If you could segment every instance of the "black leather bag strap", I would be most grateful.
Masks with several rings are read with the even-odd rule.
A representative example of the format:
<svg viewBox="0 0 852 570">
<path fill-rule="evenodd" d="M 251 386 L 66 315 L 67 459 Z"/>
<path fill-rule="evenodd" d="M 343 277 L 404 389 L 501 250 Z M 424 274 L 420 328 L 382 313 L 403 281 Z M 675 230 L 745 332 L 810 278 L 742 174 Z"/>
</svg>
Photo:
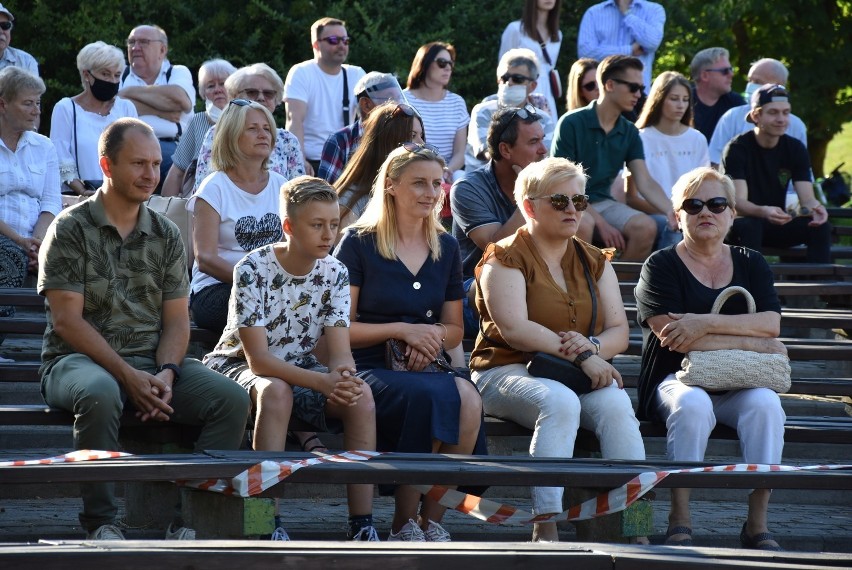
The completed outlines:
<svg viewBox="0 0 852 570">
<path fill-rule="evenodd" d="M 597 297 L 595 293 L 594 283 L 584 251 L 578 240 L 573 240 L 576 252 L 580 260 L 589 289 L 592 305 L 592 313 L 588 336 L 594 336 L 597 317 Z M 507 344 L 490 337 L 484 332 L 483 321 L 480 314 L 479 321 L 479 331 L 483 338 L 490 344 L 511 350 L 516 350 Z M 475 272 L 475 279 L 477 288 L 479 288 L 479 275 Z"/>
<path fill-rule="evenodd" d="M 349 117 L 350 115 L 350 104 L 348 84 L 348 77 L 346 68 L 342 65 L 343 81 L 343 95 L 342 102 L 343 108 L 342 112 L 343 116 L 343 125 L 345 126 L 349 125 L 350 121 Z"/>
</svg>

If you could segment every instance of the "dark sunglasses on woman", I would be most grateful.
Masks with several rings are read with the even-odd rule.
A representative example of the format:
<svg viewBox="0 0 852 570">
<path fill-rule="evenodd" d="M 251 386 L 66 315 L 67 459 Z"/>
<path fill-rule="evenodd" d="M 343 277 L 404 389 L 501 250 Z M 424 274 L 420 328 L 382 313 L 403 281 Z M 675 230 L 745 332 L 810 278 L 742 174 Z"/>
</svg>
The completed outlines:
<svg viewBox="0 0 852 570">
<path fill-rule="evenodd" d="M 714 214 L 719 214 L 729 207 L 728 199 L 724 197 L 716 197 L 710 199 L 705 202 L 694 198 L 684 200 L 681 206 L 681 209 L 691 215 L 698 215 L 706 205 L 708 210 Z"/>
<path fill-rule="evenodd" d="M 588 207 L 589 204 L 587 195 L 581 194 L 576 194 L 571 196 L 563 194 L 551 194 L 553 195 L 542 196 L 534 198 L 530 198 L 531 200 L 542 199 L 550 199 L 550 204 L 556 211 L 563 211 L 567 209 L 569 203 L 573 204 L 576 211 L 585 211 Z"/>
<path fill-rule="evenodd" d="M 439 68 L 444 69 L 448 66 L 452 69 L 454 67 L 454 63 L 452 60 L 441 58 L 437 58 L 436 57 L 435 62 Z"/>
</svg>

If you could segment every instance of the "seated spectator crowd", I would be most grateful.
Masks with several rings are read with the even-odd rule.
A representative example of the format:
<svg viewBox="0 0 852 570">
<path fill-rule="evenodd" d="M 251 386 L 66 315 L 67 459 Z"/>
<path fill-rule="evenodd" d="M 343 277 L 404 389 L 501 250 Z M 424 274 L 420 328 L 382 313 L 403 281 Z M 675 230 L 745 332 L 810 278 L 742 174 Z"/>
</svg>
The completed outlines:
<svg viewBox="0 0 852 570">
<path fill-rule="evenodd" d="M 676 380 L 681 358 L 691 349 L 752 347 L 764 352 L 783 352 L 778 336 L 780 306 L 760 248 L 806 245 L 808 262 L 828 262 L 831 231 L 824 206 L 815 197 L 803 123 L 791 113 L 786 67 L 777 59 L 759 59 L 748 72 L 747 100 L 730 90 L 734 72 L 727 49 L 712 46 L 695 54 L 687 77 L 675 71 L 651 72 L 666 17 L 661 5 L 641 0 L 612 0 L 591 7 L 581 23 L 576 61 L 563 85 L 554 68 L 563 36 L 558 29 L 560 3 L 525 0 L 523 18 L 506 27 L 495 69 L 497 90 L 470 109 L 449 87 L 458 56 L 455 46 L 436 40 L 416 49 L 405 89 L 395 75 L 347 64 L 351 42 L 344 20 L 325 17 L 310 27 L 313 58 L 293 66 L 284 78 L 262 61 L 238 69 L 220 58 L 201 64 L 196 83 L 205 109 L 196 113 L 196 90 L 189 68 L 170 61 L 167 31 L 153 24 L 130 30 L 125 51 L 98 40 L 81 48 L 76 60 L 83 92 L 61 99 L 53 109 L 49 138 L 37 133 L 44 85 L 33 57 L 9 45 L 15 17 L 0 3 L 0 245 L 1 287 L 21 287 L 31 272 L 48 303 L 41 376 L 46 402 L 75 413 L 74 447 L 117 450 L 119 417 L 128 406 L 145 422 L 170 421 L 202 426 L 196 449 L 238 449 L 245 441 L 246 421 L 252 426 L 251 449 L 282 452 L 289 440 L 306 451 L 329 452 L 315 432 L 288 432 L 291 416 L 324 433 L 342 433 L 346 449 L 426 453 L 486 454 L 483 417 L 485 413 L 533 428 L 530 456 L 571 458 L 579 426 L 596 431 L 604 458 L 645 459 L 637 418 L 667 422 L 670 459 L 700 462 L 714 422 L 740 427 L 746 462 L 781 462 L 784 416 L 775 392 L 758 388 L 711 395 Z M 628 345 L 628 328 L 612 257 L 645 263 L 636 293 L 645 341 L 638 414 L 610 360 Z M 388 541 L 450 541 L 441 505 L 408 486 L 379 490 L 396 498 Z M 80 520 L 91 540 L 123 539 L 111 484 L 86 483 Z M 349 484 L 347 540 L 380 540 L 372 516 L 373 486 Z M 768 490 L 753 490 L 741 539 L 746 548 L 780 549 L 767 529 Z M 585 392 L 532 372 L 531 354 L 551 355 L 591 382 Z M 680 316 L 705 319 L 719 290 L 736 283 L 752 291 L 756 313 L 732 303 L 706 328 Z M 692 544 L 688 489 L 675 489 L 666 544 Z M 146 204 L 153 194 L 183 198 L 194 222 L 188 236 Z M 201 362 L 185 356 L 192 322 L 222 336 Z M 562 489 L 536 487 L 531 496 L 535 515 L 562 511 Z M 558 541 L 555 522 L 539 522 L 532 540 Z M 166 538 L 194 538 L 176 514 Z M 284 103 L 287 128 L 277 127 L 272 112 Z M 461 339 L 476 339 L 468 368 Z M 288 540 L 279 514 L 271 539 Z M 192 242 L 195 259 L 188 259 L 184 242 Z"/>
</svg>

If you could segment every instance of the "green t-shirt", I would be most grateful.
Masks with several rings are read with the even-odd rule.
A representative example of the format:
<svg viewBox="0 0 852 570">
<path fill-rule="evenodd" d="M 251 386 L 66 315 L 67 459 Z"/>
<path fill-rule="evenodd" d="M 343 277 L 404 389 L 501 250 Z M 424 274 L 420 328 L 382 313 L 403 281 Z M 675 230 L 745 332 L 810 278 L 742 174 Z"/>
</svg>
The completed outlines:
<svg viewBox="0 0 852 570">
<path fill-rule="evenodd" d="M 103 205 L 102 191 L 98 191 L 93 197 L 61 213 L 50 226 L 40 249 L 38 291 L 42 295 L 48 290 L 57 289 L 77 292 L 84 296 L 83 316 L 121 357 L 155 355 L 162 329 L 162 305 L 164 301 L 188 296 L 188 276 L 185 251 L 178 228 L 168 219 L 142 205 L 136 228 L 123 240 L 114 226 L 108 221 Z M 46 373 L 58 358 L 76 351 L 54 331 L 51 310 L 47 302 L 47 322 L 42 351 L 42 374 Z"/>
<path fill-rule="evenodd" d="M 613 199 L 610 190 L 611 184 L 619 171 L 632 161 L 637 159 L 644 160 L 644 151 L 638 129 L 623 116 L 619 116 L 613 129 L 607 134 L 601 127 L 596 112 L 597 102 L 593 101 L 590 105 L 564 115 L 559 119 L 552 144 L 551 155 L 566 158 L 581 165 L 589 177 L 585 191 L 591 202 L 597 202 L 607 199 Z"/>
</svg>

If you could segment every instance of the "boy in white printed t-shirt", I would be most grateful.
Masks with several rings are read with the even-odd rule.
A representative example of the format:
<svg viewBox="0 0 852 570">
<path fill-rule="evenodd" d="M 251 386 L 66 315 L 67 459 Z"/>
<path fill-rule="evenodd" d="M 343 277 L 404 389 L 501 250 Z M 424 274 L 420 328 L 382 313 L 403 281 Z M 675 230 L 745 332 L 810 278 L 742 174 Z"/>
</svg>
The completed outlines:
<svg viewBox="0 0 852 570">
<path fill-rule="evenodd" d="M 288 182 L 281 187 L 280 209 L 286 241 L 267 245 L 250 252 L 235 266 L 226 327 L 214 350 L 204 358 L 205 364 L 233 379 L 249 391 L 255 417 L 253 446 L 254 450 L 281 451 L 285 449 L 287 428 L 291 413 L 322 431 L 339 431 L 342 422 L 345 448 L 352 450 L 374 450 L 376 439 L 374 404 L 370 387 L 357 377 L 349 341 L 349 276 L 346 267 L 329 254 L 338 234 L 339 210 L 336 192 L 326 181 L 303 175 Z M 373 485 L 348 485 L 348 500 L 350 512 L 348 538 L 355 540 L 378 540 L 372 521 Z M 321 335 L 325 335 L 329 367 L 322 366 L 312 353 Z M 281 528 L 272 536 L 287 537 Z"/>
</svg>

